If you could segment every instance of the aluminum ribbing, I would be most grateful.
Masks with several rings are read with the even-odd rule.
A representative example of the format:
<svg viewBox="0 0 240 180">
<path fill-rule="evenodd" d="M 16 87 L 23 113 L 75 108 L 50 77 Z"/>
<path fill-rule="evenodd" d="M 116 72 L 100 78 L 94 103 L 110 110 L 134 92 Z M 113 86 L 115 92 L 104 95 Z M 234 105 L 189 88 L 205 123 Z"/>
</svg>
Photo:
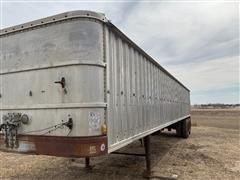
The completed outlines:
<svg viewBox="0 0 240 180">
<path fill-rule="evenodd" d="M 108 106 L 107 110 L 108 124 L 108 134 L 109 152 L 111 152 L 122 147 L 131 142 L 142 137 L 185 118 L 189 116 L 189 91 L 170 76 L 137 48 L 127 41 L 123 36 L 119 36 L 119 33 L 116 33 L 115 29 L 105 25 L 106 50 L 107 76 L 107 102 Z"/>
</svg>

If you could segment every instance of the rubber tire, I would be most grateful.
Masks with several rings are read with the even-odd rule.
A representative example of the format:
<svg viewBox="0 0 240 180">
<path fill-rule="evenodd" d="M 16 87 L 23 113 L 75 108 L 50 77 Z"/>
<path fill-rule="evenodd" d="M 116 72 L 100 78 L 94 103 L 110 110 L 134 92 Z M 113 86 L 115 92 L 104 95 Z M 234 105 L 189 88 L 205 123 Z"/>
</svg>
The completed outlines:
<svg viewBox="0 0 240 180">
<path fill-rule="evenodd" d="M 181 124 L 182 124 L 182 137 L 184 138 L 188 138 L 191 133 L 191 118 L 186 118 L 188 119 L 183 120 Z"/>
<path fill-rule="evenodd" d="M 182 122 L 181 121 L 177 123 L 176 126 L 176 134 L 178 137 L 182 137 Z"/>
</svg>

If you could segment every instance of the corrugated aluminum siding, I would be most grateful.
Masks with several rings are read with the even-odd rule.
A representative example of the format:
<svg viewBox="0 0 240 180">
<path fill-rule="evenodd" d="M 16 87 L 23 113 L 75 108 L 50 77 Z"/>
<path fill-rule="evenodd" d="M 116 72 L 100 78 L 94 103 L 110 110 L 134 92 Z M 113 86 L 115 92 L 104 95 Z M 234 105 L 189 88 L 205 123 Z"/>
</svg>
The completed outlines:
<svg viewBox="0 0 240 180">
<path fill-rule="evenodd" d="M 166 73 L 154 62 L 147 57 L 135 46 L 128 42 L 117 33 L 106 27 L 105 30 L 105 35 L 107 70 L 107 99 L 108 107 L 107 111 L 108 127 L 108 133 L 109 153 L 144 136 L 160 129 L 189 116 L 190 112 L 190 106 L 189 91 Z"/>
</svg>

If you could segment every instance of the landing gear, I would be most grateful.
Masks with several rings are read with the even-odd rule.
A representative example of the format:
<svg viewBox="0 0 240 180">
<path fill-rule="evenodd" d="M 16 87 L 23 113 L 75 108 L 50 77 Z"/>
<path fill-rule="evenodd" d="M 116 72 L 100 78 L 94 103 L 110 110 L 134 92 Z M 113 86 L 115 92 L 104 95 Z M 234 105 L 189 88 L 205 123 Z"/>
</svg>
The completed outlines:
<svg viewBox="0 0 240 180">
<path fill-rule="evenodd" d="M 85 166 L 86 170 L 90 170 L 94 167 L 90 165 L 90 157 L 86 157 L 85 160 Z"/>
<path fill-rule="evenodd" d="M 151 161 L 151 150 L 150 139 L 150 135 L 149 135 L 145 137 L 144 138 L 144 144 L 145 152 L 146 166 L 146 170 L 144 174 L 144 177 L 149 178 L 153 175 L 152 174 L 151 168 L 152 170 Z"/>
<path fill-rule="evenodd" d="M 112 152 L 112 154 L 131 155 L 145 157 L 146 163 L 146 169 L 144 173 L 143 174 L 144 177 L 147 178 L 151 178 L 153 173 L 152 172 L 151 155 L 151 148 L 150 139 L 150 135 L 147 136 L 140 140 L 142 144 L 142 140 L 143 141 L 145 153 L 144 154 L 134 153 L 117 152 Z"/>
</svg>

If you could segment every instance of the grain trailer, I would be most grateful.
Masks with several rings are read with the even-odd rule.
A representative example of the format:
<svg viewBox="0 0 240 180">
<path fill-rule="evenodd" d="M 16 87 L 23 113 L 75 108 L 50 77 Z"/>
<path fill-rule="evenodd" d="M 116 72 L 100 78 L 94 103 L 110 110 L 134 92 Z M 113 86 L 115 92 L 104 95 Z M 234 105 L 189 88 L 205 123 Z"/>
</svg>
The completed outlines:
<svg viewBox="0 0 240 180">
<path fill-rule="evenodd" d="M 86 157 L 87 165 L 90 157 L 98 156 L 113 152 L 139 139 L 144 139 L 146 152 L 149 156 L 149 135 L 164 128 L 176 129 L 178 135 L 185 138 L 189 136 L 191 127 L 189 90 L 166 70 L 125 35 L 102 14 L 89 11 L 72 11 L 0 30 L 1 52 L 0 81 L 0 150 L 10 152 L 48 155 L 66 157 Z M 150 161 L 147 155 L 148 170 Z"/>
</svg>

